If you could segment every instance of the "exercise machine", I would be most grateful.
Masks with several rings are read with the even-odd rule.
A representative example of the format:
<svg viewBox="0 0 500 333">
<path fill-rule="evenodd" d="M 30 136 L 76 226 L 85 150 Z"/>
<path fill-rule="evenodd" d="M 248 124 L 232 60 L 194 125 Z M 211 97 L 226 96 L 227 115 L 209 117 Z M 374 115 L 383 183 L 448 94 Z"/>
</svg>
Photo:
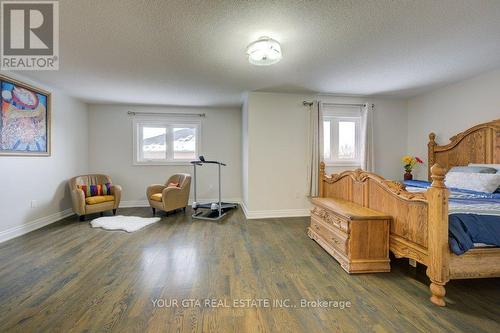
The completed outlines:
<svg viewBox="0 0 500 333">
<path fill-rule="evenodd" d="M 204 156 L 199 156 L 198 160 L 189 162 L 193 164 L 194 172 L 193 171 L 194 178 L 193 180 L 194 184 L 194 202 L 192 203 L 192 207 L 194 211 L 192 217 L 197 219 L 212 220 L 220 220 L 226 215 L 228 211 L 237 207 L 237 204 L 232 203 L 228 203 L 222 202 L 221 195 L 221 167 L 227 165 L 223 163 L 216 161 L 209 161 L 205 160 Z M 197 166 L 201 167 L 205 164 L 214 164 L 218 166 L 218 202 L 204 203 L 197 203 L 197 175 L 196 170 Z M 199 209 L 203 209 L 199 211 Z"/>
</svg>

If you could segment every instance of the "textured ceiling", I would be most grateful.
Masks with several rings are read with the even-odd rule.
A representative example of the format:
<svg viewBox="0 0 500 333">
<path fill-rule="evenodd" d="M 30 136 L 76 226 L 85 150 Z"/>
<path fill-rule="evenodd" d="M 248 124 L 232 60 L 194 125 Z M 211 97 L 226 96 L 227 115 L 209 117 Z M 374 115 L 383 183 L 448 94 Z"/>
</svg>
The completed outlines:
<svg viewBox="0 0 500 333">
<path fill-rule="evenodd" d="M 290 92 L 307 91 L 342 94 L 380 95 L 408 97 L 446 83 L 465 78 L 500 66 L 500 1 L 466 0 L 365 1 L 239 1 L 81 0 L 60 0 L 60 70 L 56 72 L 22 72 L 27 76 L 64 90 L 70 94 L 90 102 L 100 102 L 185 105 L 240 105 L 242 92 L 255 90 Z M 245 46 L 262 35 L 266 35 L 281 41 L 284 59 L 271 67 L 250 66 L 245 56 Z"/>
</svg>

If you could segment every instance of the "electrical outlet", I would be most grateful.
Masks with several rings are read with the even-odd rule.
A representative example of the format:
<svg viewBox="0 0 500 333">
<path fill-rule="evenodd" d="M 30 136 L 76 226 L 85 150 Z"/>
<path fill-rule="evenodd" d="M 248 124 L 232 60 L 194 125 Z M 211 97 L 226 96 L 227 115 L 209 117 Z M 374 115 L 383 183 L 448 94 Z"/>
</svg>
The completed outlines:
<svg viewBox="0 0 500 333">
<path fill-rule="evenodd" d="M 31 200 L 31 203 L 30 204 L 31 208 L 37 208 L 38 206 L 38 201 L 36 200 Z"/>
</svg>

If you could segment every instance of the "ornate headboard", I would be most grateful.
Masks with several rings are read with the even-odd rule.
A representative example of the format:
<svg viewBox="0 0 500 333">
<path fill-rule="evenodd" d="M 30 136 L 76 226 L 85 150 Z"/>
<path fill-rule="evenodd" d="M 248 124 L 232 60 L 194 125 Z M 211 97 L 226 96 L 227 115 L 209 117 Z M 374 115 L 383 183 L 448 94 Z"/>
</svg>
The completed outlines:
<svg viewBox="0 0 500 333">
<path fill-rule="evenodd" d="M 500 164 L 500 118 L 493 121 L 477 125 L 450 138 L 450 143 L 442 146 L 438 145 L 435 141 L 436 136 L 433 132 L 429 134 L 428 153 L 428 160 L 429 170 L 431 166 L 437 163 L 448 171 L 452 166 L 464 166 L 470 163 Z M 429 181 L 431 173 L 429 172 Z"/>
</svg>

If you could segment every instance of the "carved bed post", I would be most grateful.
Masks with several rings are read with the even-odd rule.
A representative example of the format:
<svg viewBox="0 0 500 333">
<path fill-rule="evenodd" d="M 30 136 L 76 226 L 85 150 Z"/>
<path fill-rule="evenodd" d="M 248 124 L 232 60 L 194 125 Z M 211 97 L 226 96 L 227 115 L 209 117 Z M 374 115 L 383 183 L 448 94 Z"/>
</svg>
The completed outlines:
<svg viewBox="0 0 500 333">
<path fill-rule="evenodd" d="M 430 287 L 431 295 L 430 301 L 439 306 L 445 306 L 444 296 L 446 292 L 444 286 L 449 280 L 449 256 L 448 233 L 448 202 L 449 192 L 444 183 L 446 170 L 437 164 L 434 164 L 430 169 L 431 172 L 432 184 L 426 194 L 428 202 L 428 242 L 429 264 L 427 270 L 427 274 L 431 281 Z"/>
<path fill-rule="evenodd" d="M 435 148 L 436 144 L 435 140 L 436 136 L 433 132 L 429 134 L 428 151 L 428 180 L 432 182 L 431 175 L 431 168 L 435 163 Z"/>
<path fill-rule="evenodd" d="M 323 182 L 325 175 L 325 164 L 324 162 L 320 162 L 320 166 L 319 177 L 318 182 L 319 180 L 319 197 L 324 197 L 324 180 Z"/>
</svg>

